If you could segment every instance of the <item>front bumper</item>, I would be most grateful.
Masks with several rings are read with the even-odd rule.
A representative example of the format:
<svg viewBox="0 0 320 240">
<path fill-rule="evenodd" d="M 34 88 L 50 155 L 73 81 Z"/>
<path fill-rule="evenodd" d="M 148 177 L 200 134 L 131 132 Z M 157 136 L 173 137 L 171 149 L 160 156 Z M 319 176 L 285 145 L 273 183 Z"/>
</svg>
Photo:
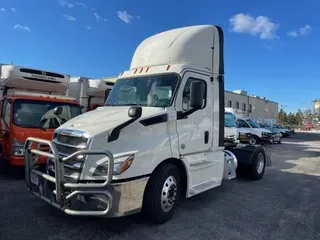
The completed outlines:
<svg viewBox="0 0 320 240">
<path fill-rule="evenodd" d="M 54 144 L 49 141 L 35 138 L 28 138 L 25 145 L 25 180 L 30 192 L 41 199 L 69 215 L 80 216 L 92 216 L 115 217 L 123 216 L 135 213 L 140 211 L 142 207 L 143 195 L 148 179 L 148 177 L 130 181 L 116 183 L 112 181 L 114 159 L 126 156 L 122 154 L 118 156 L 114 155 L 107 151 L 81 150 L 67 157 L 60 158 L 57 150 Z M 92 181 L 84 183 L 75 183 L 67 182 L 64 177 L 64 167 L 63 162 L 78 155 L 104 155 L 108 157 L 109 161 L 109 166 L 105 181 Z M 37 169 L 38 164 L 37 160 L 40 155 L 54 160 L 55 170 L 55 177 L 42 172 Z M 40 143 L 49 146 L 52 153 L 44 152 L 39 150 Z M 37 143 L 37 149 L 30 149 L 33 142 Z M 37 155 L 34 159 L 32 155 Z"/>
<path fill-rule="evenodd" d="M 272 140 L 272 134 L 264 134 L 266 135 L 262 135 L 261 139 L 260 137 L 260 142 L 266 143 L 270 143 Z"/>
<path fill-rule="evenodd" d="M 240 131 L 239 135 L 239 139 L 241 143 L 250 143 L 252 137 L 251 133 L 241 133 Z"/>
</svg>

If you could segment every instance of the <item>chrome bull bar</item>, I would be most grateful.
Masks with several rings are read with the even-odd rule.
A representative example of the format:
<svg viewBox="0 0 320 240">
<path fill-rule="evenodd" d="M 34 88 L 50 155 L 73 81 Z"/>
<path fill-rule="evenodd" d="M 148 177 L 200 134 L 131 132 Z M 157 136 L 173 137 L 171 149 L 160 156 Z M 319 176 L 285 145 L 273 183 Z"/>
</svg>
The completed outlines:
<svg viewBox="0 0 320 240">
<path fill-rule="evenodd" d="M 28 137 L 24 145 L 25 175 L 25 181 L 31 193 L 39 197 L 48 203 L 70 215 L 83 216 L 106 216 L 112 207 L 112 195 L 104 188 L 111 183 L 113 174 L 114 156 L 110 151 L 106 150 L 98 151 L 100 150 L 80 150 L 66 157 L 61 158 L 55 145 L 50 141 L 38 138 Z M 108 160 L 107 179 L 101 183 L 74 183 L 66 182 L 64 178 L 64 162 L 79 155 L 104 155 L 108 157 L 109 161 Z M 73 196 L 80 195 L 95 194 L 101 194 L 107 197 L 108 201 L 106 209 L 102 211 L 85 211 L 73 210 L 65 206 L 65 200 L 70 200 Z M 30 177 L 33 174 L 44 179 L 44 180 L 55 184 L 55 190 L 52 192 L 55 194 L 56 202 L 43 195 L 41 191 L 38 193 L 32 190 L 32 184 Z M 52 159 L 55 169 L 55 177 L 49 175 L 33 168 L 39 163 L 39 156 L 47 157 Z M 52 153 L 40 151 L 39 149 L 41 145 L 48 145 Z M 64 192 L 63 189 L 75 190 L 63 197 Z M 32 144 L 36 142 L 36 149 L 32 149 Z M 90 189 L 92 190 L 85 190 Z"/>
</svg>

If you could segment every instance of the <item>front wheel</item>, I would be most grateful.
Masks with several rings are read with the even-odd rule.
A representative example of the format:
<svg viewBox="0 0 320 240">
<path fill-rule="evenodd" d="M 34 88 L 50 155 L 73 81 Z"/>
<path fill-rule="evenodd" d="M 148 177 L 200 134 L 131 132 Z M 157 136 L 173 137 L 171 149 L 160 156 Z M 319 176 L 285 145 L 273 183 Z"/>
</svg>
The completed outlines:
<svg viewBox="0 0 320 240">
<path fill-rule="evenodd" d="M 258 137 L 254 135 L 253 137 L 252 135 L 251 144 L 256 145 L 254 144 L 259 144 L 259 138 Z"/>
<path fill-rule="evenodd" d="M 171 164 L 166 164 L 157 169 L 150 178 L 145 191 L 143 202 L 143 208 L 142 210 L 146 218 L 148 218 L 152 223 L 157 224 L 161 224 L 171 219 L 174 214 L 177 205 L 180 199 L 180 174 L 178 169 L 175 165 Z"/>
</svg>

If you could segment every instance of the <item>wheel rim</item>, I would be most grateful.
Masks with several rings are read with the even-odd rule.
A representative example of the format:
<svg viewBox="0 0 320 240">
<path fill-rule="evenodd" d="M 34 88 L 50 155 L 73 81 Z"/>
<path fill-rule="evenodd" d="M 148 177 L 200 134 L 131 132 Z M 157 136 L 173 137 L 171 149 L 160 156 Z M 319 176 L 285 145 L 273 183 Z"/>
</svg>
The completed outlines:
<svg viewBox="0 0 320 240">
<path fill-rule="evenodd" d="M 262 173 L 264 166 L 264 157 L 262 153 L 259 153 L 257 156 L 257 160 L 256 169 L 259 174 Z"/>
<path fill-rule="evenodd" d="M 177 185 L 176 180 L 173 176 L 169 176 L 166 180 L 163 186 L 161 196 L 161 204 L 163 211 L 167 212 L 171 210 L 171 209 L 175 203 L 177 194 Z"/>
<path fill-rule="evenodd" d="M 251 144 L 256 144 L 257 142 L 255 138 L 252 138 L 251 140 Z"/>
</svg>

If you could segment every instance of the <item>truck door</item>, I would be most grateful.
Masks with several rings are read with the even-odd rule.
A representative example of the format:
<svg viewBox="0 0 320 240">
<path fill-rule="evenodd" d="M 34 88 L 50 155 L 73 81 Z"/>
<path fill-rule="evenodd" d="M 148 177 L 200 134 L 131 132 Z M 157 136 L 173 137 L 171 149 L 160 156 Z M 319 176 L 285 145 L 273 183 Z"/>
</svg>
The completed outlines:
<svg viewBox="0 0 320 240">
<path fill-rule="evenodd" d="M 179 138 L 179 150 L 180 154 L 184 155 L 188 155 L 196 153 L 202 153 L 208 151 L 212 146 L 212 139 L 213 113 L 212 109 L 213 102 L 208 99 L 212 99 L 212 95 L 210 77 L 205 75 L 193 73 L 194 72 L 186 72 L 183 77 L 180 87 L 181 90 L 178 93 L 176 100 L 175 106 L 177 113 L 177 131 Z M 190 85 L 192 81 L 203 81 L 206 86 L 206 93 L 203 97 L 203 108 L 189 115 L 185 118 L 181 117 L 181 113 L 185 112 L 190 109 L 189 103 L 190 101 Z"/>
<path fill-rule="evenodd" d="M 219 114 L 218 111 L 214 112 L 214 99 L 218 102 L 219 96 L 213 96 L 213 86 L 208 75 L 204 75 L 191 72 L 186 72 L 183 76 L 179 91 L 176 98 L 175 106 L 177 113 L 178 150 L 181 157 L 187 166 L 188 176 L 188 188 L 187 195 L 191 196 L 217 186 L 221 184 L 223 172 L 224 154 L 218 146 L 218 123 L 213 122 L 214 119 L 220 119 L 213 114 Z M 180 113 L 183 113 L 190 109 L 189 103 L 190 101 L 190 85 L 192 81 L 203 81 L 206 86 L 206 93 L 203 97 L 203 104 L 202 108 L 186 117 Z M 213 132 L 215 124 L 217 130 Z M 215 139 L 213 133 L 217 133 Z"/>
</svg>

